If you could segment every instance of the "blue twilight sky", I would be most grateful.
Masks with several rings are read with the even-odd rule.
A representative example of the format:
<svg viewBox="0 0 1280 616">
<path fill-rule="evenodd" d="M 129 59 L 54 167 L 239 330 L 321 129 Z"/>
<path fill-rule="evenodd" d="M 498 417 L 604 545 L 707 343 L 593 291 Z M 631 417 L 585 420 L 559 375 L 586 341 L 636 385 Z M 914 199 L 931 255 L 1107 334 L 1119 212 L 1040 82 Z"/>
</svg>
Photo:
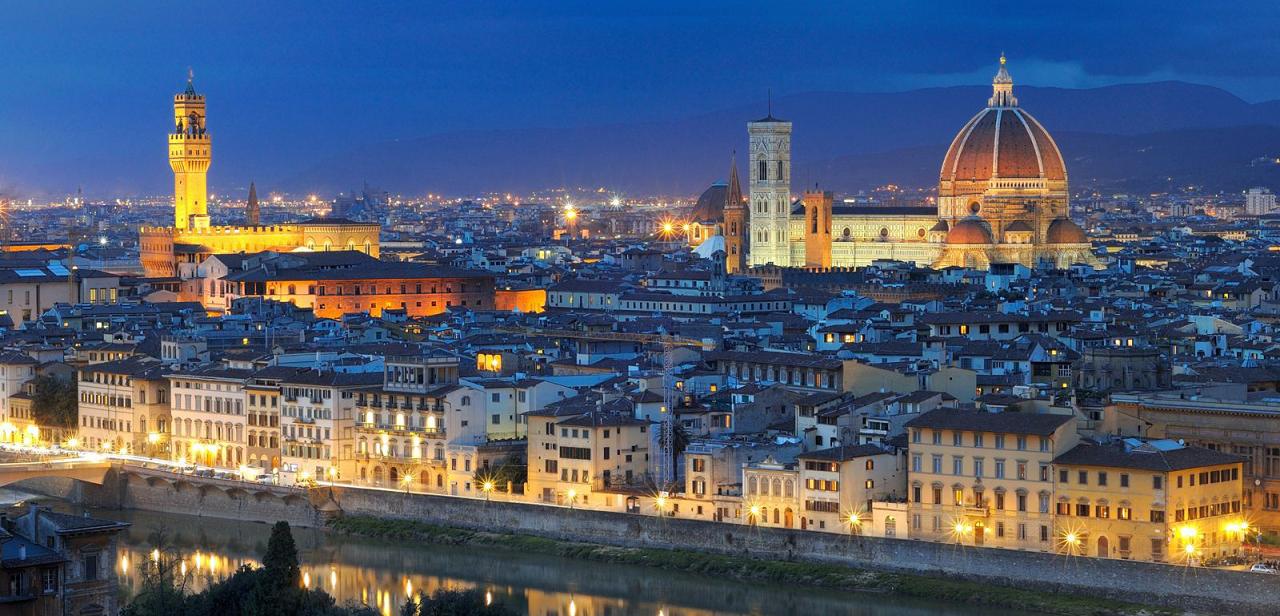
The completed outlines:
<svg viewBox="0 0 1280 616">
<path fill-rule="evenodd" d="M 1252 102 L 1280 97 L 1280 2 L 892 2 L 698 1 L 348 2 L 310 1 L 114 2 L 49 0 L 0 6 L 5 29 L 0 39 L 0 192 L 72 191 L 80 183 L 92 194 L 167 189 L 163 134 L 169 127 L 171 95 L 182 88 L 188 66 L 194 67 L 197 87 L 209 96 L 210 129 L 215 136 L 215 170 L 228 176 L 278 177 L 360 144 L 453 130 L 535 126 L 552 127 L 682 116 L 763 99 L 767 87 L 781 95 L 817 90 L 880 91 L 987 82 L 1001 49 L 1007 52 L 1019 83 L 1079 87 L 1125 82 L 1177 79 L 1222 87 Z"/>
</svg>

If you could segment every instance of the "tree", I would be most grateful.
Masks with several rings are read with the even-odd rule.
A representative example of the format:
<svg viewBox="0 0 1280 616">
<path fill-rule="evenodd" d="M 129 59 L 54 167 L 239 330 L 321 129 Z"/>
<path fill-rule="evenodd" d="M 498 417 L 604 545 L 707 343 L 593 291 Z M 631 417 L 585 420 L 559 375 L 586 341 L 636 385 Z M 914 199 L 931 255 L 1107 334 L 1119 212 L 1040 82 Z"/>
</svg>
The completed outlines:
<svg viewBox="0 0 1280 616">
<path fill-rule="evenodd" d="M 301 576 L 296 545 L 293 539 L 289 524 L 285 521 L 278 521 L 273 527 L 256 581 L 246 599 L 244 613 L 248 615 L 275 616 L 303 614 L 306 590 L 300 587 Z"/>
<path fill-rule="evenodd" d="M 519 613 L 495 601 L 486 601 L 486 595 L 477 589 L 459 590 L 438 589 L 429 596 L 421 591 L 416 599 L 412 598 L 407 599 L 400 612 L 400 616 L 515 616 Z"/>
<path fill-rule="evenodd" d="M 48 427 L 69 428 L 75 427 L 79 424 L 78 415 L 77 388 L 74 381 L 65 381 L 52 376 L 42 375 L 36 377 L 32 382 L 34 391 L 32 407 L 32 411 L 37 424 Z"/>
<path fill-rule="evenodd" d="M 153 532 L 151 543 L 156 546 L 153 558 L 143 559 L 138 566 L 140 573 L 140 587 L 138 593 L 126 608 L 121 612 L 122 616 L 169 616 L 187 613 L 186 604 L 187 600 L 186 589 L 191 576 L 181 572 L 182 555 L 167 549 L 168 540 L 164 529 Z"/>
</svg>

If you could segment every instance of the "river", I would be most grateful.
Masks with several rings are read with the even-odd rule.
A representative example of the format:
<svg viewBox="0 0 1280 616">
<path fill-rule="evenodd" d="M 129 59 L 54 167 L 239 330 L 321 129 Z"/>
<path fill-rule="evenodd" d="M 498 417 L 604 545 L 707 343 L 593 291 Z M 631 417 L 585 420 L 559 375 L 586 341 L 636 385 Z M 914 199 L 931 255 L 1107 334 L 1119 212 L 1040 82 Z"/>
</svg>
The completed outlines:
<svg viewBox="0 0 1280 616">
<path fill-rule="evenodd" d="M 803 587 L 750 584 L 652 568 L 590 562 L 505 551 L 427 544 L 417 545 L 343 536 L 316 529 L 294 528 L 293 532 L 298 548 L 305 583 L 331 593 L 340 604 L 350 602 L 371 605 L 387 616 L 395 616 L 408 593 L 439 588 L 481 588 L 494 600 L 533 616 L 770 616 L 778 615 L 923 616 L 1002 616 L 1011 612 L 906 599 L 888 595 L 840 592 Z M 138 584 L 137 565 L 156 548 L 158 540 L 182 553 L 195 591 L 246 564 L 256 564 L 268 539 L 270 527 L 265 524 L 138 511 L 90 510 L 89 515 L 128 522 L 132 525 L 122 538 L 119 562 L 123 593 L 130 595 Z M 70 504 L 0 488 L 0 507 L 30 499 L 63 511 L 83 511 Z"/>
</svg>

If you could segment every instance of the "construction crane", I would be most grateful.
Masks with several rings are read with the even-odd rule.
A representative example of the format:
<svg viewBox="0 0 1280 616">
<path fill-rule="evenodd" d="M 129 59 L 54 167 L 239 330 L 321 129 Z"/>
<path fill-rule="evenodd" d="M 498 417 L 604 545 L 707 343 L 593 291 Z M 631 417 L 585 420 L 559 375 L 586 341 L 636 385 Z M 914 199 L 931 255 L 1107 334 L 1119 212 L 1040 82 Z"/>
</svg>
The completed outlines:
<svg viewBox="0 0 1280 616">
<path fill-rule="evenodd" d="M 660 427 L 661 432 L 659 436 L 660 441 L 658 458 L 659 462 L 657 477 L 661 491 L 666 491 L 675 478 L 674 443 L 675 419 L 675 402 L 676 396 L 674 370 L 674 342 L 670 341 L 671 336 L 663 336 L 663 410 Z"/>
</svg>

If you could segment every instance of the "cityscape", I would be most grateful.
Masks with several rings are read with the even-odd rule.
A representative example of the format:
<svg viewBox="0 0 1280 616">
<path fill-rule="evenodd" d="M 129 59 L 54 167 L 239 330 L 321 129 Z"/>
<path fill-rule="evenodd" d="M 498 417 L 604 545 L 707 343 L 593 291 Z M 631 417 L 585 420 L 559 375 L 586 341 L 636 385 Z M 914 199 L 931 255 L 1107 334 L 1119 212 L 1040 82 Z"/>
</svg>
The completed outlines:
<svg viewBox="0 0 1280 616">
<path fill-rule="evenodd" d="M 814 614 L 1264 614 L 1280 601 L 1280 121 L 1280 77 L 1174 73 L 1169 80 L 1060 78 L 1045 59 L 1085 51 L 1064 43 L 1011 37 L 1011 48 L 968 40 L 958 53 L 976 64 L 941 81 L 903 81 L 910 72 L 825 97 L 766 62 L 751 104 L 657 109 L 639 125 L 609 123 L 622 104 L 603 94 L 580 126 L 467 126 L 465 104 L 440 101 L 442 133 L 421 125 L 347 153 L 350 128 L 383 112 L 375 92 L 333 93 L 336 108 L 369 98 L 370 110 L 328 120 L 324 88 L 297 93 L 295 117 L 261 117 L 237 97 L 262 85 L 220 70 L 152 61 L 144 99 L 109 106 L 121 126 L 144 126 L 145 155 L 120 154 L 75 178 L 45 150 L 0 152 L 0 615 L 115 614 L 535 614 L 548 616 Z M 331 86 L 377 56 L 362 44 L 325 74 L 327 48 L 299 72 Z M 303 173 L 251 152 L 284 135 L 341 131 L 343 144 L 281 144 Z M 632 23 L 638 15 L 563 7 L 546 23 L 524 13 L 510 18 L 537 30 L 566 16 Z M 873 152 L 844 148 L 845 127 L 874 142 L 880 121 L 902 142 Z M 1229 100 L 1238 123 L 1174 120 L 1212 101 Z M 66 88 L 35 89 L 25 93 L 58 109 Z M 441 18 L 466 31 L 477 16 L 448 10 Z M 115 145 L 76 138 L 93 160 Z M 578 57 L 584 72 L 624 60 Z M 527 156 L 530 169 L 506 173 L 515 156 Z M 429 123 L 413 100 L 404 115 Z M 427 88 L 402 97 L 447 96 Z"/>
</svg>

